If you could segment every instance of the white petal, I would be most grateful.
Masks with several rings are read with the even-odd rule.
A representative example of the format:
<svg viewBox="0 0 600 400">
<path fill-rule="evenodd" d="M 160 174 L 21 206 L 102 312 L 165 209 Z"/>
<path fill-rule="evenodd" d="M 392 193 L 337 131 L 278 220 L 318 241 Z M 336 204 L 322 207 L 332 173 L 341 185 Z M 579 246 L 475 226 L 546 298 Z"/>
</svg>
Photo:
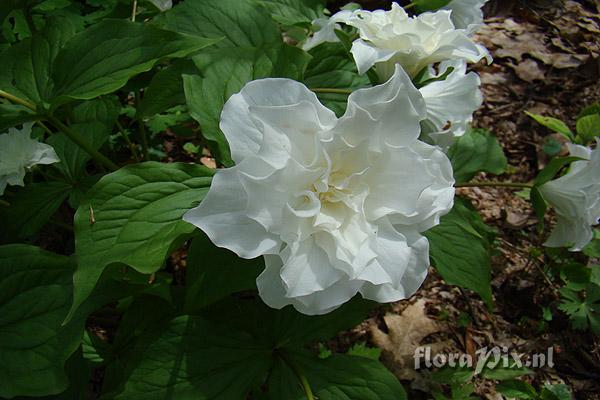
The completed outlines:
<svg viewBox="0 0 600 400">
<path fill-rule="evenodd" d="M 261 255 L 275 253 L 279 250 L 280 242 L 276 235 L 268 232 L 258 223 L 247 216 L 245 212 L 248 200 L 247 196 L 239 179 L 237 166 L 229 169 L 218 170 L 213 179 L 210 190 L 200 205 L 186 213 L 182 219 L 202 229 L 217 246 L 226 248 L 234 252 L 240 257 L 251 259 Z"/>
<path fill-rule="evenodd" d="M 322 18 L 318 18 L 312 21 L 312 25 L 319 28 L 313 35 L 313 36 L 307 39 L 302 46 L 302 50 L 308 51 L 313 48 L 323 43 L 330 42 L 335 43 L 340 41 L 336 34 L 334 30 L 342 28 L 336 23 L 336 18 L 328 18 L 324 17 Z"/>
<path fill-rule="evenodd" d="M 419 91 L 415 88 L 407 74 L 397 65 L 395 71 L 391 79 L 384 84 L 371 88 L 357 90 L 349 96 L 347 110 L 336 128 L 348 143 L 356 145 L 363 141 L 368 140 L 378 145 L 374 146 L 378 148 L 380 143 L 395 146 L 407 146 L 418 138 L 420 131 L 420 121 L 426 117 L 426 108 L 425 103 Z"/>
<path fill-rule="evenodd" d="M 365 298 L 380 302 L 391 302 L 401 300 L 412 296 L 422 284 L 427 275 L 429 264 L 429 245 L 427 239 L 414 232 L 410 233 L 406 236 L 396 230 L 388 223 L 382 223 L 377 238 L 377 263 L 380 270 L 379 274 L 384 270 L 389 282 L 381 283 L 365 275 L 361 277 L 366 281 L 360 291 Z"/>
<path fill-rule="evenodd" d="M 364 74 L 377 63 L 388 61 L 395 55 L 396 51 L 388 49 L 381 49 L 370 44 L 361 39 L 357 39 L 353 43 L 351 50 L 353 56 L 356 63 L 359 74 Z"/>
<path fill-rule="evenodd" d="M 325 125 L 335 123 L 336 119 L 335 114 L 321 104 L 314 93 L 300 83 L 289 79 L 277 78 L 267 78 L 253 81 L 245 85 L 240 92 L 230 97 L 224 106 L 221 118 L 220 127 L 229 142 L 233 160 L 238 164 L 246 157 L 257 153 L 263 141 L 263 135 L 261 129 L 251 117 L 250 107 L 266 107 L 270 106 L 277 107 L 293 106 L 305 101 L 313 104 L 320 122 Z"/>
</svg>

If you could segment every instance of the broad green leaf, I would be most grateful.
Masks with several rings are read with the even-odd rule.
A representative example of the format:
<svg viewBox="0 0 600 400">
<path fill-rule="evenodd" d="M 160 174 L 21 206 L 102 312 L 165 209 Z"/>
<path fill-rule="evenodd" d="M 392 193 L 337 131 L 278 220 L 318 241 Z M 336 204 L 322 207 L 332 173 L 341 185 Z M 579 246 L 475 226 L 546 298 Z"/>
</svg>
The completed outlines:
<svg viewBox="0 0 600 400">
<path fill-rule="evenodd" d="M 76 28 L 69 19 L 59 18 L 48 21 L 44 30 L 25 40 L 12 46 L 0 55 L 3 63 L 2 69 L 0 73 L 0 89 L 35 104 L 41 104 L 50 99 L 53 88 L 52 76 L 56 68 L 53 64 L 61 48 L 76 33 Z M 65 72 L 69 73 L 71 66 L 65 66 Z"/>
<path fill-rule="evenodd" d="M 310 89 L 327 88 L 355 90 L 360 88 L 369 86 L 369 78 L 365 75 L 359 75 L 357 71 L 355 62 L 350 58 L 343 46 L 339 43 L 324 43 L 309 51 L 313 57 L 307 68 L 305 76 L 305 83 Z M 348 94 L 321 93 L 317 93 L 319 99 L 339 116 L 343 115 L 346 109 Z"/>
<path fill-rule="evenodd" d="M 415 0 L 414 3 L 419 10 L 419 11 L 423 12 L 437 10 L 445 6 L 451 2 L 451 0 Z"/>
<path fill-rule="evenodd" d="M 317 397 L 323 400 L 346 398 L 356 400 L 390 400 L 405 399 L 405 394 L 398 380 L 378 362 L 364 357 L 334 355 L 324 360 L 302 348 L 305 338 L 299 335 L 283 336 L 280 323 L 284 321 L 276 315 L 287 311 L 266 310 L 266 306 L 254 302 L 255 306 L 266 311 L 247 314 L 248 308 L 237 309 L 236 303 L 229 303 L 229 308 L 225 308 L 217 320 L 208 316 L 184 316 L 174 319 L 158 337 L 148 340 L 142 337 L 124 361 L 125 368 L 121 376 L 127 377 L 124 384 L 115 386 L 106 397 L 120 399 L 177 399 L 186 398 L 219 400 L 244 399 L 252 390 L 252 398 L 263 398 L 283 400 L 304 399 L 294 368 L 303 372 Z M 315 326 L 312 322 L 326 320 L 328 316 L 316 317 L 306 317 L 302 329 L 309 332 L 318 328 L 320 322 Z M 243 318 L 243 324 L 238 320 L 238 316 Z M 289 316 L 300 316 L 294 312 Z M 261 319 L 251 319 L 261 315 Z"/>
<path fill-rule="evenodd" d="M 573 398 L 572 394 L 568 386 L 564 384 L 555 384 L 551 385 L 549 384 L 545 384 L 540 395 L 541 400 L 572 400 Z"/>
<path fill-rule="evenodd" d="M 586 144 L 594 140 L 595 137 L 600 136 L 600 114 L 591 114 L 578 119 L 576 125 L 577 135 L 582 143 Z"/>
<path fill-rule="evenodd" d="M 3 241 L 29 238 L 35 235 L 48 221 L 55 213 L 68 196 L 71 189 L 69 184 L 62 182 L 52 181 L 48 182 L 31 183 L 20 189 L 12 196 L 7 198 L 11 205 L 7 207 L 0 207 L 0 218 L 6 224 L 1 235 Z"/>
<path fill-rule="evenodd" d="M 230 294 L 244 290 L 256 289 L 256 278 L 264 268 L 264 261 L 263 257 L 250 260 L 241 259 L 235 254 L 226 249 L 217 247 L 205 235 L 202 233 L 194 239 L 188 251 L 186 274 L 186 311 L 192 313 Z"/>
<path fill-rule="evenodd" d="M 127 166 L 111 174 L 104 176 L 90 191 L 75 215 L 75 246 L 78 259 L 78 266 L 74 276 L 75 289 L 72 313 L 92 291 L 104 269 L 111 264 L 120 263 L 128 265 L 143 273 L 152 273 L 159 269 L 167 256 L 170 248 L 177 239 L 193 232 L 195 227 L 181 219 L 185 212 L 198 204 L 208 191 L 213 173 L 210 169 L 197 165 L 179 163 L 167 164 L 151 162 Z"/>
<path fill-rule="evenodd" d="M 282 42 L 281 34 L 277 26 L 266 11 L 259 7 L 251 0 L 186 0 L 156 19 L 157 23 L 172 31 L 203 37 L 223 37 L 224 39 L 215 45 L 218 47 L 258 47 L 266 44 Z"/>
<path fill-rule="evenodd" d="M 473 178 L 477 173 L 483 171 L 495 174 L 500 174 L 504 172 L 507 166 L 507 160 L 497 138 L 488 131 L 483 129 L 472 129 L 461 137 L 460 136 L 448 151 L 448 156 L 451 160 L 454 171 L 454 177 L 458 183 L 466 182 Z"/>
<path fill-rule="evenodd" d="M 177 58 L 185 56 L 217 42 L 220 38 L 197 38 L 159 29 L 154 26 L 122 20 L 106 19 L 71 38 L 56 57 L 52 77 L 55 82 L 53 97 L 72 99 L 91 99 L 114 91 L 124 86 L 131 77 L 149 70 L 162 58 Z"/>
<path fill-rule="evenodd" d="M 181 316 L 173 320 L 157 340 L 148 346 L 141 346 L 135 350 L 140 360 L 134 367 L 125 383 L 123 392 L 113 397 L 115 399 L 142 400 L 187 399 L 205 399 L 218 400 L 244 399 L 252 386 L 259 383 L 261 377 L 267 373 L 271 363 L 271 350 L 260 338 L 254 337 L 245 332 L 233 330 L 228 327 L 210 322 L 200 317 Z"/>
<path fill-rule="evenodd" d="M 38 120 L 40 117 L 35 113 L 27 108 L 19 105 L 0 104 L 0 133 L 10 128 L 21 124 Z"/>
<path fill-rule="evenodd" d="M 578 157 L 555 157 L 550 161 L 542 171 L 538 174 L 534 180 L 534 186 L 538 187 L 548 182 L 554 178 L 562 168 L 571 163 L 582 159 Z"/>
<path fill-rule="evenodd" d="M 600 114 L 600 103 L 592 103 L 581 111 L 577 117 L 577 119 L 580 119 L 586 116 L 596 114 Z"/>
<path fill-rule="evenodd" d="M 547 204 L 538 188 L 539 187 L 535 187 L 531 189 L 530 196 L 531 202 L 534 209 L 539 226 L 543 228 L 544 221 L 544 217 L 547 209 Z"/>
<path fill-rule="evenodd" d="M 120 106 L 116 97 L 104 97 L 81 103 L 74 107 L 71 128 L 96 149 L 100 148 L 108 139 L 119 114 Z M 83 150 L 63 133 L 59 133 L 51 136 L 48 141 L 54 148 L 61 162 L 54 165 L 71 185 L 78 186 L 85 176 L 85 167 L 90 158 L 89 154 Z"/>
<path fill-rule="evenodd" d="M 265 8 L 275 20 L 284 25 L 297 25 L 310 26 L 313 20 L 324 16 L 323 10 L 326 2 L 322 0 L 254 0 L 255 3 Z"/>
<path fill-rule="evenodd" d="M 228 144 L 219 127 L 220 116 L 224 104 L 231 95 L 240 91 L 247 82 L 257 79 L 269 77 L 285 77 L 299 80 L 302 76 L 310 57 L 307 53 L 297 48 L 282 44 L 259 48 L 249 48 L 225 49 L 196 56 L 193 60 L 202 75 L 184 75 L 184 86 L 187 103 L 192 117 L 200 123 L 203 135 L 212 145 L 213 155 L 224 165 L 229 166 L 233 164 L 231 158 Z"/>
<path fill-rule="evenodd" d="M 489 248 L 491 235 L 490 230 L 482 221 L 477 212 L 466 206 L 464 202 L 456 199 L 454 207 L 446 216 L 442 217 L 439 225 L 426 232 L 425 236 L 429 239 L 430 247 L 430 257 L 433 265 L 447 283 L 470 289 L 478 293 L 490 309 L 492 308 L 491 276 Z"/>
<path fill-rule="evenodd" d="M 407 396 L 402 386 L 395 376 L 390 372 L 378 361 L 359 356 L 345 355 L 334 355 L 326 359 L 321 359 L 305 351 L 291 351 L 284 357 L 296 367 L 303 372 L 316 398 L 323 400 L 337 400 L 341 399 L 364 400 L 406 400 Z M 267 384 L 270 399 L 305 400 L 306 396 L 299 387 L 298 380 L 288 362 L 284 361 L 275 364 L 276 371 Z M 296 391 L 291 390 L 295 385 Z M 277 379 L 281 377 L 285 379 Z"/>
<path fill-rule="evenodd" d="M 185 104 L 186 102 L 183 86 L 182 74 L 192 74 L 196 72 L 196 68 L 190 60 L 179 60 L 156 73 L 153 78 L 148 87 L 144 92 L 144 96 L 138 110 L 140 118 L 147 118 L 176 106 Z"/>
<path fill-rule="evenodd" d="M 78 346 L 83 327 L 83 321 L 77 324 L 61 325 L 70 305 L 72 293 L 72 263 L 68 257 L 57 255 L 28 245 L 7 245 L 0 248 L 0 397 L 29 396 L 39 396 L 61 393 L 67 386 L 67 379 L 63 367 L 66 361 Z"/>
<path fill-rule="evenodd" d="M 528 112 L 526 111 L 525 113 L 532 118 L 537 122 L 555 132 L 560 134 L 566 138 L 570 141 L 574 141 L 574 135 L 566 124 L 562 121 L 558 119 Z"/>
</svg>

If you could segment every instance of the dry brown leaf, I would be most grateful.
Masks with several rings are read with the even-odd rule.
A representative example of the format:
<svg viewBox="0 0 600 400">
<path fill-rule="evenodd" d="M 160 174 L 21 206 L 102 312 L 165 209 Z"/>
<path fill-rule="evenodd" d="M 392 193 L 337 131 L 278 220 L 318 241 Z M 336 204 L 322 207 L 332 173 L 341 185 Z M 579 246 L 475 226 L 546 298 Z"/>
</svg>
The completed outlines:
<svg viewBox="0 0 600 400">
<path fill-rule="evenodd" d="M 511 68 L 513 68 L 518 77 L 524 81 L 531 83 L 537 80 L 545 80 L 545 74 L 543 70 L 539 67 L 537 62 L 531 59 L 527 59 L 515 66 L 508 64 Z"/>
<path fill-rule="evenodd" d="M 425 338 L 432 334 L 443 330 L 443 326 L 427 316 L 425 310 L 425 299 L 420 299 L 416 302 L 408 306 L 400 315 L 387 313 L 384 318 L 389 333 L 385 333 L 375 326 L 371 328 L 371 334 L 374 343 L 383 350 L 382 360 L 399 379 L 407 380 L 414 379 L 419 375 L 415 372 L 413 356 L 416 348 L 420 346 Z M 447 341 L 430 344 L 432 357 L 448 345 Z"/>
</svg>

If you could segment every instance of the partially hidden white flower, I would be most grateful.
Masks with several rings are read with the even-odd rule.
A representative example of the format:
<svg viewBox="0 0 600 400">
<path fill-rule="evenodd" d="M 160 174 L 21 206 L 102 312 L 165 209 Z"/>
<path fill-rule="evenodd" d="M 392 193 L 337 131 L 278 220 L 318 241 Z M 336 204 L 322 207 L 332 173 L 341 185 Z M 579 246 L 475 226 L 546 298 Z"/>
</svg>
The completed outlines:
<svg viewBox="0 0 600 400">
<path fill-rule="evenodd" d="M 456 138 L 464 135 L 473 119 L 473 113 L 482 105 L 483 99 L 480 89 L 480 77 L 474 72 L 466 73 L 467 65 L 464 60 L 455 60 L 439 63 L 439 73 L 432 74 L 434 78 L 438 78 L 450 68 L 454 69 L 444 80 L 432 82 L 419 89 L 425 100 L 427 108 L 427 120 L 423 122 L 423 129 L 422 138 L 437 145 L 446 150 L 452 145 Z"/>
<path fill-rule="evenodd" d="M 550 236 L 544 244 L 549 247 L 558 247 L 571 246 L 570 251 L 580 251 L 593 237 L 593 231 L 592 226 L 598 224 L 600 217 L 600 140 L 597 139 L 597 146 L 593 151 L 586 147 L 567 143 L 571 156 L 583 158 L 584 160 L 573 162 L 565 175 L 546 183 L 539 188 L 542 195 L 555 210 L 557 215 L 557 223 Z"/>
<path fill-rule="evenodd" d="M 339 21 L 357 28 L 361 37 L 354 41 L 351 50 L 357 65 L 359 73 L 364 73 L 374 66 L 381 80 L 387 80 L 394 72 L 394 64 L 400 64 L 410 76 L 414 77 L 428 65 L 447 60 L 462 59 L 474 63 L 484 58 L 489 58 L 489 54 L 485 48 L 475 43 L 463 29 L 456 29 L 451 20 L 451 10 L 439 10 L 435 12 L 427 12 L 411 18 L 400 5 L 394 2 L 390 11 L 377 10 L 372 12 L 363 10 L 349 11 L 342 11 L 333 16 Z"/>
<path fill-rule="evenodd" d="M 150 0 L 150 2 L 154 5 L 162 12 L 166 11 L 172 8 L 173 4 L 172 0 Z"/>
<path fill-rule="evenodd" d="M 323 43 L 330 42 L 334 43 L 340 41 L 335 32 L 336 29 L 341 29 L 340 25 L 337 23 L 336 18 L 322 17 L 316 19 L 312 21 L 312 25 L 317 28 L 313 35 L 306 40 L 302 45 L 302 50 L 308 51 L 313 48 Z"/>
<path fill-rule="evenodd" d="M 199 206 L 184 214 L 184 219 L 202 229 L 217 246 L 224 247 L 244 258 L 265 257 L 266 268 L 257 280 L 260 296 L 271 307 L 280 308 L 291 304 L 300 312 L 310 315 L 328 313 L 359 293 L 366 298 L 381 302 L 397 301 L 411 296 L 424 281 L 429 263 L 427 239 L 420 233 L 439 223 L 439 217 L 452 209 L 454 192 L 451 163 L 442 151 L 419 140 L 420 123 L 426 116 L 425 102 L 402 68 L 397 67 L 394 75 L 387 83 L 372 88 L 357 90 L 349 96 L 346 114 L 340 118 L 320 103 L 314 93 L 300 83 L 287 79 L 264 79 L 251 82 L 227 101 L 222 113 L 220 126 L 229 143 L 236 166 L 217 171 L 208 194 Z"/>
<path fill-rule="evenodd" d="M 0 135 L 0 195 L 3 194 L 7 184 L 14 185 L 24 186 L 23 180 L 28 169 L 37 164 L 52 164 L 60 161 L 52 146 L 37 141 L 30 137 L 32 124 L 24 124 L 23 129 L 19 130 L 14 128 L 9 129 L 8 133 Z"/>
<path fill-rule="evenodd" d="M 483 23 L 483 13 L 482 8 L 488 0 L 452 0 L 451 2 L 442 8 L 443 9 L 451 11 L 451 19 L 457 29 L 465 29 L 469 34 L 473 34 Z"/>
</svg>

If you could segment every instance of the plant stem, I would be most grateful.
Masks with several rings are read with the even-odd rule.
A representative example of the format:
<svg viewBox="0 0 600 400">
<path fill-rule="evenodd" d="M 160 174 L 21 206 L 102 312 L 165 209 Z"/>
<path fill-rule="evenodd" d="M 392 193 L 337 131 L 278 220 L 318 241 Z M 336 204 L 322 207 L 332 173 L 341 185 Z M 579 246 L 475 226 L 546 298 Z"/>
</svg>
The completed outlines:
<svg viewBox="0 0 600 400">
<path fill-rule="evenodd" d="M 138 1 L 137 0 L 133 0 L 133 5 L 132 10 L 131 21 L 134 22 L 135 22 L 137 13 L 137 5 Z"/>
<path fill-rule="evenodd" d="M 136 145 L 132 143 L 124 128 L 122 124 L 117 119 L 116 124 L 120 132 L 131 151 L 132 155 L 136 162 L 140 162 L 139 156 L 137 153 Z"/>
<path fill-rule="evenodd" d="M 37 124 L 44 129 L 44 131 L 50 135 L 54 134 L 53 133 L 42 121 L 36 121 Z"/>
<path fill-rule="evenodd" d="M 3 97 L 7 99 L 16 104 L 18 104 L 26 107 L 34 111 L 37 109 L 36 105 L 26 100 L 20 98 L 4 91 L 0 89 L 0 97 Z"/>
<path fill-rule="evenodd" d="M 96 161 L 110 170 L 115 171 L 119 169 L 119 167 L 109 159 L 93 147 L 86 141 L 76 132 L 69 127 L 64 124 L 54 116 L 47 116 L 48 120 L 59 130 L 66 134 L 71 140 L 89 154 Z"/>
<path fill-rule="evenodd" d="M 352 93 L 352 89 L 347 89 L 327 88 L 314 88 L 310 90 L 314 92 L 315 93 L 326 93 L 343 94 L 348 95 Z"/>
<path fill-rule="evenodd" d="M 9 207 L 10 205 L 10 203 L 4 200 L 0 199 L 0 206 Z"/>
<path fill-rule="evenodd" d="M 412 2 L 405 6 L 402 7 L 406 10 L 407 10 L 416 6 L 416 3 Z"/>
<path fill-rule="evenodd" d="M 307 379 L 300 369 L 281 351 L 277 351 L 277 353 L 282 360 L 292 369 L 299 379 L 308 400 L 315 400 L 315 398 L 309 383 Z"/>
<path fill-rule="evenodd" d="M 525 183 L 507 182 L 471 182 L 467 183 L 455 184 L 455 188 L 468 187 L 497 187 L 516 188 L 520 188 L 522 189 L 527 188 L 532 188 L 535 186 L 532 184 Z"/>
<path fill-rule="evenodd" d="M 137 109 L 141 103 L 141 99 L 139 91 L 135 92 L 136 112 L 136 119 L 139 125 L 139 130 L 141 138 L 142 152 L 142 158 L 144 161 L 148 160 L 148 142 L 145 124 L 142 118 L 138 116 Z"/>
</svg>

